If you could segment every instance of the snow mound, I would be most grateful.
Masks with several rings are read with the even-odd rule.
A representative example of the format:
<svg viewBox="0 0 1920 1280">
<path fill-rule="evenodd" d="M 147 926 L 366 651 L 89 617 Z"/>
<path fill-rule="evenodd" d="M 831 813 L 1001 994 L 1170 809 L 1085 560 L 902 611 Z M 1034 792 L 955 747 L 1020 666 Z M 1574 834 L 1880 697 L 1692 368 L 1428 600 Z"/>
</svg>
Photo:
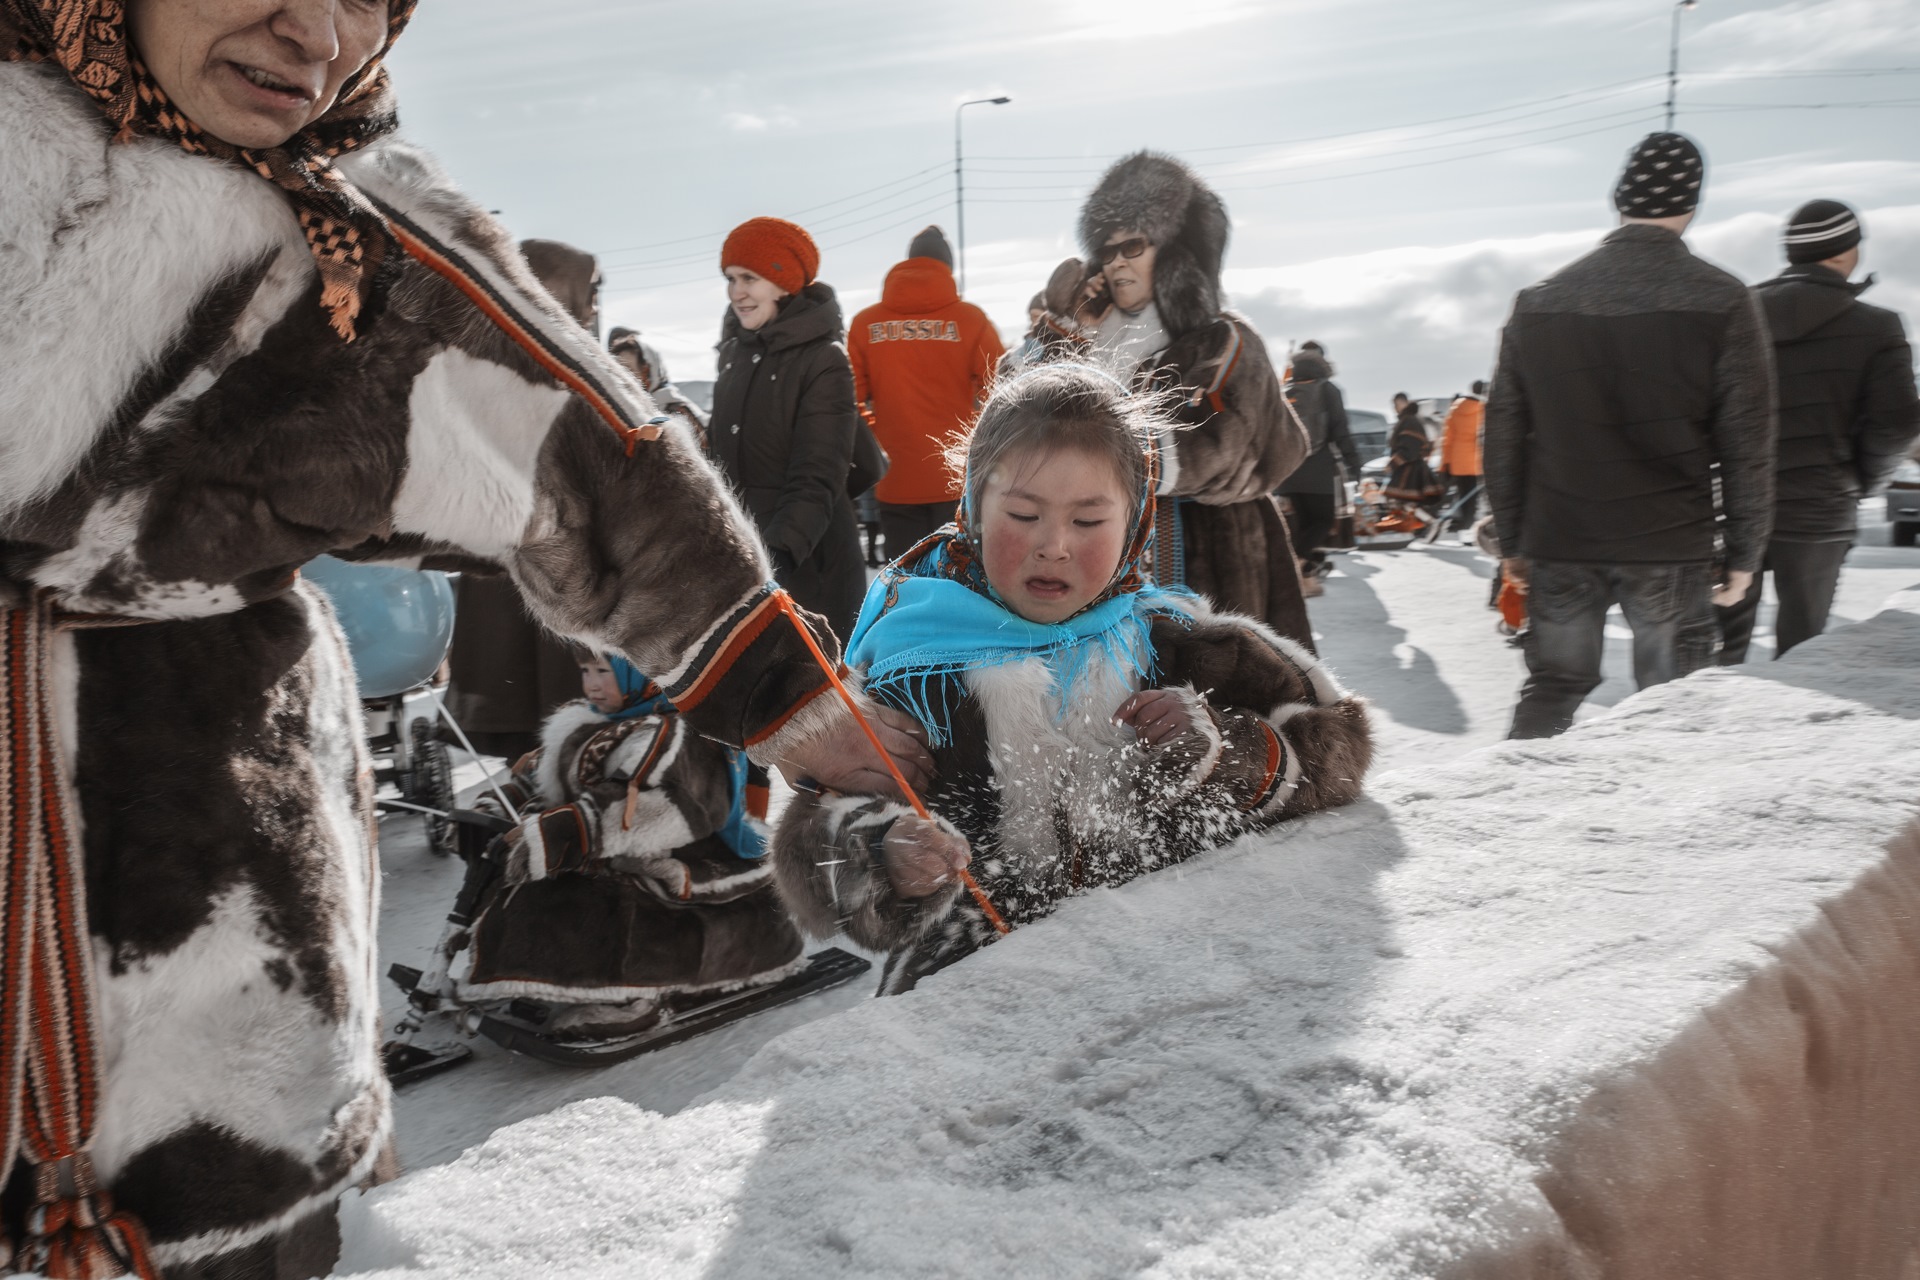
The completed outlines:
<svg viewBox="0 0 1920 1280">
<path fill-rule="evenodd" d="M 604 1098 L 512 1126 L 463 1156 L 349 1203 L 343 1272 L 410 1280 L 531 1276 L 954 1277 L 1899 1276 L 1920 1217 L 1920 1030 L 1910 1015 L 1920 953 L 1920 841 L 1901 835 L 1920 800 L 1920 594 L 1764 667 L 1716 670 L 1642 694 L 1558 740 L 1500 745 L 1377 780 L 1368 799 L 1121 888 L 1083 897 L 900 998 L 869 1003 L 782 1035 L 704 1103 L 668 1118 Z"/>
</svg>

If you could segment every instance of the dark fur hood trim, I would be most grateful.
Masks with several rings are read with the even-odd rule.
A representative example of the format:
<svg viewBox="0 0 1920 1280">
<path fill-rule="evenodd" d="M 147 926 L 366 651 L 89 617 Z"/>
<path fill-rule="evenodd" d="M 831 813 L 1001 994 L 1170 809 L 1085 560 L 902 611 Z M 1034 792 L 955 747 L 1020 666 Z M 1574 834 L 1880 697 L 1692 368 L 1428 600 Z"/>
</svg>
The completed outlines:
<svg viewBox="0 0 1920 1280">
<path fill-rule="evenodd" d="M 1202 327 L 1218 316 L 1223 306 L 1220 273 L 1231 226 L 1224 203 L 1188 165 L 1173 156 L 1142 150 L 1112 164 L 1083 206 L 1078 225 L 1083 254 L 1093 263 L 1099 249 L 1116 229 L 1139 230 L 1157 246 L 1153 294 L 1164 326 L 1174 338 Z"/>
</svg>

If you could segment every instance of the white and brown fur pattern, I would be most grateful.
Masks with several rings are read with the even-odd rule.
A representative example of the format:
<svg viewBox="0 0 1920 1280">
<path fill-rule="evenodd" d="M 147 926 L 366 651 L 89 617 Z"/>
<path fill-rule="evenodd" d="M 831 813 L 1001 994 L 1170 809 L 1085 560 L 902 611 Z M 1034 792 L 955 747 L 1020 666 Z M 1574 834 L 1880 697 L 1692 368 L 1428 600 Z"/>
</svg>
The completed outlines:
<svg viewBox="0 0 1920 1280">
<path fill-rule="evenodd" d="M 1119 883 L 1292 816 L 1347 803 L 1360 792 L 1371 757 L 1371 734 L 1364 708 L 1310 652 L 1254 621 L 1199 604 L 1189 619 L 1156 619 L 1151 632 L 1160 686 L 1178 689 L 1200 715 L 1192 732 L 1152 750 L 1143 749 L 1111 717 L 1141 679 L 1096 656 L 1063 706 L 1047 666 L 1036 658 L 964 673 L 947 744 L 935 749 L 936 778 L 925 799 L 973 845 L 973 876 L 1007 921 L 1016 926 L 1048 914 L 1060 898 L 1086 887 Z M 783 894 L 803 927 L 818 937 L 844 931 L 860 945 L 890 954 L 882 992 L 897 992 L 994 938 L 983 913 L 956 885 L 922 900 L 901 899 L 890 886 L 878 848 L 888 826 L 908 811 L 885 802 L 847 797 L 801 795 L 777 827 L 774 856 Z"/>
<path fill-rule="evenodd" d="M 320 596 L 288 583 L 313 554 L 341 547 L 390 558 L 445 552 L 505 565 L 547 625 L 661 672 L 685 667 L 705 637 L 763 590 L 769 564 L 750 523 L 679 425 L 627 456 L 615 435 L 440 278 L 409 262 L 349 345 L 328 328 L 313 263 L 284 198 L 256 176 L 148 139 L 113 145 L 97 111 L 54 68 L 0 63 L 0 604 L 49 587 L 66 607 L 156 620 L 73 638 L 58 716 L 84 823 L 106 1063 L 96 1160 L 117 1203 L 145 1220 L 162 1263 L 181 1267 L 259 1243 L 366 1177 L 388 1134 L 387 1086 L 379 1070 L 373 932 L 377 895 L 367 759 L 345 646 Z M 532 323 L 567 343 L 645 414 L 646 398 L 533 281 L 503 231 L 406 143 L 390 139 L 342 161 L 350 179 L 463 251 Z M 795 636 L 770 632 L 728 659 L 693 722 L 771 757 L 837 714 L 820 698 L 774 732 L 776 717 L 820 685 Z"/>
</svg>

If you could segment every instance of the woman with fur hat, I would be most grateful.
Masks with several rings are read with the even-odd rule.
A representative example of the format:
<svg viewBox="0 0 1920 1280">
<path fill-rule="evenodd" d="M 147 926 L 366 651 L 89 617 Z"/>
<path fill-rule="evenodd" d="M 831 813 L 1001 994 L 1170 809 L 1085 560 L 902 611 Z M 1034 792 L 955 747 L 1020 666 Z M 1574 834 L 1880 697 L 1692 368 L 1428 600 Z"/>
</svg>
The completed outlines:
<svg viewBox="0 0 1920 1280">
<path fill-rule="evenodd" d="M 776 578 L 804 608 L 826 617 L 838 636 L 849 633 L 866 586 L 856 515 L 847 490 L 858 419 L 841 310 L 832 287 L 818 280 L 819 252 L 809 233 L 791 221 L 759 216 L 736 227 L 725 240 L 720 260 L 729 300 L 719 347 L 719 366 L 707 436 L 707 451 L 737 490 L 770 549 Z"/>
<path fill-rule="evenodd" d="M 1085 350 L 1136 385 L 1173 393 L 1177 426 L 1165 443 L 1161 512 L 1156 537 L 1155 572 L 1162 582 L 1188 586 L 1225 608 L 1251 615 L 1304 646 L 1312 645 L 1297 564 L 1283 519 L 1271 494 L 1308 456 L 1307 432 L 1286 405 L 1279 379 L 1257 330 L 1223 306 L 1220 274 L 1230 226 L 1224 204 L 1190 167 L 1174 157 L 1142 150 L 1112 165 L 1082 208 L 1078 227 L 1085 261 L 1062 263 L 1046 291 L 1050 315 L 1039 328 L 1056 333 L 1049 355 Z M 1062 287 L 1077 273 L 1078 288 Z"/>
</svg>

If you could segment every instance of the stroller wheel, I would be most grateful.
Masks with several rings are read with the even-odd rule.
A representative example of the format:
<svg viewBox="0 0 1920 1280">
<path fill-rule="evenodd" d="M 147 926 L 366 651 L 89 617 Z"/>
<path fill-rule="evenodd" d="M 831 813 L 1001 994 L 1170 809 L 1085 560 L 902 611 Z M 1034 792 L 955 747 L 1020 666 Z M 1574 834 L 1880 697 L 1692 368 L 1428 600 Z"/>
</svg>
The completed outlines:
<svg viewBox="0 0 1920 1280">
<path fill-rule="evenodd" d="M 456 806 L 451 759 L 447 746 L 435 736 L 433 723 L 425 718 L 417 718 L 409 726 L 409 739 L 415 764 L 404 781 L 402 798 L 412 803 L 443 811 L 450 811 Z M 448 856 L 456 851 L 458 835 L 455 824 L 448 819 L 425 814 L 429 849 L 437 856 Z"/>
</svg>

